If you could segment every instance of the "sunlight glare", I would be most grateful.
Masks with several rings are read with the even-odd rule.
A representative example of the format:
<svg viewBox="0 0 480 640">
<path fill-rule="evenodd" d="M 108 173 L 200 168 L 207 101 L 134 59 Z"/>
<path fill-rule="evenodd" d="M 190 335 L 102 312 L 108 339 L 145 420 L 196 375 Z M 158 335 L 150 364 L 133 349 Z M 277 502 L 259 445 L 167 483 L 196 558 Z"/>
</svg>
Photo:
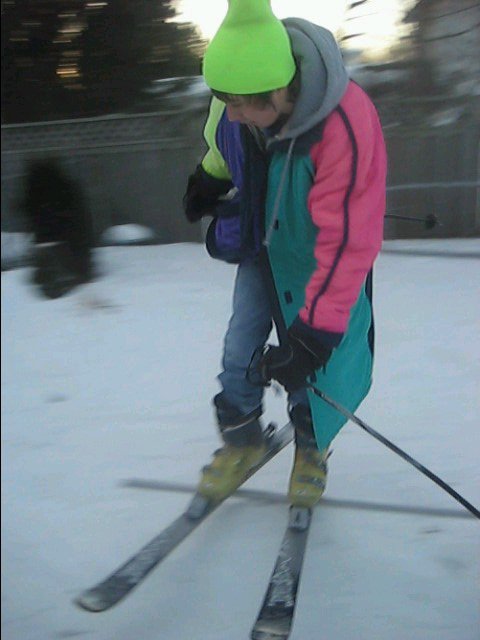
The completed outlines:
<svg viewBox="0 0 480 640">
<path fill-rule="evenodd" d="M 334 31 L 338 29 L 343 19 L 346 4 L 346 0 L 318 0 L 314 3 L 310 0 L 296 0 L 293 12 L 291 0 L 272 0 L 272 7 L 277 16 L 281 19 L 292 16 L 305 18 Z M 197 25 L 205 38 L 211 39 L 217 30 L 226 13 L 228 5 L 227 0 L 209 0 L 205 3 L 198 0 L 180 0 L 178 7 L 180 13 L 179 20 L 189 21 Z"/>
<path fill-rule="evenodd" d="M 381 57 L 391 44 L 398 38 L 399 30 L 399 20 L 401 16 L 401 3 L 397 0 L 371 0 L 365 5 L 359 6 L 357 10 L 350 12 L 349 19 L 345 24 L 346 34 L 352 33 L 359 34 L 352 42 L 353 46 L 363 52 L 369 58 L 376 58 Z"/>
</svg>

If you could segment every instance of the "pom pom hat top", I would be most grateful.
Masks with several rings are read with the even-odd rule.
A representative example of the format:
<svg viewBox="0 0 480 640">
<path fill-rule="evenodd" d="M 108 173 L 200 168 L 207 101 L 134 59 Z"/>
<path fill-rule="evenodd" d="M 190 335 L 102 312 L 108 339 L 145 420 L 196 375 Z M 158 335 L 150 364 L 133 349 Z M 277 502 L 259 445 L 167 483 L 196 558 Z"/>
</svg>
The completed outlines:
<svg viewBox="0 0 480 640">
<path fill-rule="evenodd" d="M 203 73 L 206 83 L 211 89 L 235 95 L 245 95 L 266 92 L 287 86 L 293 78 L 296 68 L 289 37 L 283 23 L 273 15 L 269 0 L 229 0 L 228 12 L 206 51 L 203 63 Z"/>
</svg>

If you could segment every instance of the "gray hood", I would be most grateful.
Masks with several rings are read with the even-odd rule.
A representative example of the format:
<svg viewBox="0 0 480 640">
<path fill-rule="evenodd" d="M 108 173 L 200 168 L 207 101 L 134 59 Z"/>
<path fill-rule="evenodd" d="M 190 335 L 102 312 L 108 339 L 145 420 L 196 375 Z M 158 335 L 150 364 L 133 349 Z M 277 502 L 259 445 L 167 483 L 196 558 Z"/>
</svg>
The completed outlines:
<svg viewBox="0 0 480 640">
<path fill-rule="evenodd" d="M 293 111 L 281 136 L 282 139 L 295 138 L 308 131 L 314 126 L 322 121 L 340 102 L 346 90 L 349 78 L 343 62 L 340 50 L 332 33 L 326 29 L 301 18 L 288 18 L 283 21 L 291 40 L 294 55 L 300 68 L 301 76 L 301 89 Z"/>
</svg>

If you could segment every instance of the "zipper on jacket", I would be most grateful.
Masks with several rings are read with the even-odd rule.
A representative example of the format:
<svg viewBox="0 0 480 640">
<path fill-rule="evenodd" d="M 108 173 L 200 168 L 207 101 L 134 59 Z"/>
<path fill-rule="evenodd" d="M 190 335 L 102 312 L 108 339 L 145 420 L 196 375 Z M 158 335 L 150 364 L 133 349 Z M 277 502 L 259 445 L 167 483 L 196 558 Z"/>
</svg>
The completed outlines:
<svg viewBox="0 0 480 640">
<path fill-rule="evenodd" d="M 273 209 L 271 222 L 266 232 L 263 243 L 267 248 L 270 244 L 271 237 L 276 226 L 279 216 L 281 197 L 286 179 L 287 173 L 296 139 L 294 137 L 290 142 L 286 156 L 275 198 Z"/>
</svg>

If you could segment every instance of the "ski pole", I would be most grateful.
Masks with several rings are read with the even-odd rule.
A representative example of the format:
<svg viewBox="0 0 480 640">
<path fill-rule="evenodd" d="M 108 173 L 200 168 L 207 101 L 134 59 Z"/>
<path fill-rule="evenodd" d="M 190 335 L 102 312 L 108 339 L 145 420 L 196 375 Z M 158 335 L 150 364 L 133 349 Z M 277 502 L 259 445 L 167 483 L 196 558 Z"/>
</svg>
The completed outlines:
<svg viewBox="0 0 480 640">
<path fill-rule="evenodd" d="M 423 465 L 409 455 L 381 434 L 375 430 L 354 414 L 331 398 L 318 388 L 311 384 L 307 384 L 307 387 L 329 405 L 382 443 L 412 465 L 422 473 L 438 485 L 461 504 L 477 518 L 480 519 L 480 511 L 458 493 L 449 485 Z"/>
<path fill-rule="evenodd" d="M 415 222 L 422 223 L 427 230 L 431 229 L 438 225 L 439 226 L 444 226 L 438 220 L 434 214 L 428 214 L 426 217 L 422 218 L 415 217 L 398 214 L 389 213 L 385 215 L 385 218 L 395 219 L 402 220 L 410 222 Z"/>
</svg>

